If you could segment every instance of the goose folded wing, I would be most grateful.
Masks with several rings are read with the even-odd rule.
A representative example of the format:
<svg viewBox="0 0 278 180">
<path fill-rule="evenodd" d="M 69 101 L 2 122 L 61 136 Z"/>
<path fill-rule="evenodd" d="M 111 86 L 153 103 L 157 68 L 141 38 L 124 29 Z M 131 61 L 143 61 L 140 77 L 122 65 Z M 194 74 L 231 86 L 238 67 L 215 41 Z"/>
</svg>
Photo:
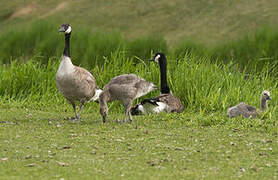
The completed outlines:
<svg viewBox="0 0 278 180">
<path fill-rule="evenodd" d="M 164 94 L 159 96 L 158 97 L 146 99 L 145 99 L 140 103 L 143 105 L 147 103 L 149 103 L 156 106 L 158 106 L 160 105 L 156 103 L 159 102 L 163 102 L 167 100 L 163 97 L 169 96 L 166 94 L 167 95 Z"/>
<path fill-rule="evenodd" d="M 79 77 L 79 80 L 84 82 L 88 83 L 88 85 L 92 88 L 98 88 L 96 84 L 96 80 L 95 79 L 91 73 L 85 69 L 80 67 L 76 67 L 75 69 L 76 77 Z"/>
</svg>

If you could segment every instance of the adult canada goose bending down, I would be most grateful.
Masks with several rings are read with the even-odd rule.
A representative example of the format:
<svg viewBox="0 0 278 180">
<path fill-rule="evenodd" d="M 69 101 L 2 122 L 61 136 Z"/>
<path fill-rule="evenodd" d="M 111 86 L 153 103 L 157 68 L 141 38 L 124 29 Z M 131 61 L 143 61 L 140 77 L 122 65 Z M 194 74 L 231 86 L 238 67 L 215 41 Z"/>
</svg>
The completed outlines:
<svg viewBox="0 0 278 180">
<path fill-rule="evenodd" d="M 229 118 L 233 118 L 236 117 L 241 116 L 245 118 L 254 118 L 259 116 L 257 109 L 255 107 L 248 105 L 243 102 L 239 103 L 239 104 L 228 109 L 227 114 L 227 115 Z M 260 107 L 261 107 L 260 111 L 263 112 L 267 109 L 267 101 L 270 100 L 271 100 L 270 93 L 269 91 L 265 90 L 264 90 L 261 95 L 260 102 Z"/>
<path fill-rule="evenodd" d="M 149 113 L 159 113 L 164 111 L 168 113 L 175 112 L 179 113 L 183 112 L 184 108 L 184 107 L 179 98 L 175 97 L 171 92 L 169 86 L 168 88 L 167 79 L 167 63 L 165 55 L 162 53 L 157 53 L 152 60 L 160 65 L 160 71 L 161 87 L 160 91 L 161 93 L 162 94 L 157 97 L 143 100 L 142 102 L 132 107 L 131 110 L 132 115 L 146 114 Z"/>
<path fill-rule="evenodd" d="M 128 115 L 129 117 L 130 122 L 132 122 L 132 116 L 130 112 L 130 110 L 133 100 L 142 96 L 156 89 L 156 86 L 152 83 L 145 80 L 139 77 L 134 74 L 122 74 L 124 75 L 117 76 L 112 79 L 108 84 L 104 86 L 103 90 L 99 97 L 100 113 L 102 115 L 103 121 L 105 124 L 108 111 L 107 102 L 110 102 L 115 100 L 119 100 L 123 105 L 125 109 L 125 114 L 123 122 L 126 122 L 126 119 Z"/>
<path fill-rule="evenodd" d="M 85 69 L 72 64 L 70 56 L 70 46 L 71 26 L 68 24 L 64 24 L 60 26 L 59 32 L 65 32 L 65 46 L 63 54 L 58 70 L 56 74 L 56 84 L 59 90 L 65 98 L 69 101 L 73 108 L 75 113 L 75 119 L 71 118 L 74 120 L 79 120 L 82 109 L 85 103 L 91 100 L 97 100 L 99 95 L 101 91 L 98 87 L 95 79 L 91 73 Z M 80 101 L 79 113 L 76 112 L 76 107 L 75 102 Z"/>
</svg>

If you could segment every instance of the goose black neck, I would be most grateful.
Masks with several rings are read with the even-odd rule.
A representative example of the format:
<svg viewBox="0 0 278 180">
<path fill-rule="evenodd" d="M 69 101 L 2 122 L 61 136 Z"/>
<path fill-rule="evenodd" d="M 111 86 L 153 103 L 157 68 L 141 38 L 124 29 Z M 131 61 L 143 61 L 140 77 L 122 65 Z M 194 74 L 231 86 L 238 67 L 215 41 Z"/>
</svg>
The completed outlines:
<svg viewBox="0 0 278 180">
<path fill-rule="evenodd" d="M 160 71 L 161 85 L 161 93 L 164 94 L 170 93 L 170 88 L 168 87 L 167 80 L 167 63 L 166 58 L 163 54 L 163 56 L 161 56 L 159 63 L 160 67 Z"/>
<path fill-rule="evenodd" d="M 70 37 L 71 33 L 67 34 L 65 34 L 65 46 L 63 54 L 65 56 L 70 57 Z"/>
</svg>

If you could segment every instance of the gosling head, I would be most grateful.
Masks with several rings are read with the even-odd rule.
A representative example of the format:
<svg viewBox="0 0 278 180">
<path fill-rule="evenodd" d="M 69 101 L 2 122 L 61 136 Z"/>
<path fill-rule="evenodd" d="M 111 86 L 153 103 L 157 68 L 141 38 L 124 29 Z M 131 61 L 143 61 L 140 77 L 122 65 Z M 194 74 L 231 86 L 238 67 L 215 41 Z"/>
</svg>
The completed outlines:
<svg viewBox="0 0 278 180">
<path fill-rule="evenodd" d="M 71 32 L 71 26 L 68 24 L 62 24 L 60 28 L 59 27 L 59 32 L 64 32 L 66 34 L 70 34 Z"/>
<path fill-rule="evenodd" d="M 152 59 L 150 60 L 156 62 L 157 63 L 162 62 L 160 61 L 165 60 L 165 55 L 164 54 L 159 52 L 160 53 L 156 53 Z"/>
<path fill-rule="evenodd" d="M 267 101 L 267 100 L 271 100 L 270 93 L 269 91 L 265 90 L 264 90 L 261 95 L 261 99 Z"/>
</svg>

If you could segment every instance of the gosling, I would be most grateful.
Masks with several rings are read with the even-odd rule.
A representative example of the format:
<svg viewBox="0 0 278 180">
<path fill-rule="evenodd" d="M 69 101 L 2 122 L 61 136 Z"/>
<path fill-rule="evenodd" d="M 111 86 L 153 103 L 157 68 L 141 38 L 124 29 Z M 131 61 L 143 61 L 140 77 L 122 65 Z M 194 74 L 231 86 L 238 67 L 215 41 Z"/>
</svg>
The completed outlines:
<svg viewBox="0 0 278 180">
<path fill-rule="evenodd" d="M 139 77 L 134 74 L 122 74 L 124 75 L 117 76 L 112 79 L 108 84 L 104 86 L 103 90 L 99 97 L 100 113 L 102 117 L 103 121 L 103 123 L 105 123 L 108 112 L 107 102 L 111 102 L 115 100 L 119 100 L 122 104 L 123 105 L 125 110 L 125 114 L 123 122 L 127 122 L 126 121 L 128 115 L 129 117 L 130 122 L 133 122 L 132 116 L 130 110 L 132 103 L 135 99 L 140 97 L 156 89 L 156 86 L 152 83 L 145 80 Z"/>
<path fill-rule="evenodd" d="M 256 107 L 248 105 L 243 102 L 242 102 L 235 106 L 229 108 L 227 112 L 227 116 L 230 118 L 234 118 L 240 116 L 244 117 L 245 118 L 254 118 L 258 117 L 260 112 L 264 112 L 267 108 L 267 101 L 270 100 L 271 100 L 270 93 L 269 91 L 265 90 L 264 90 L 261 95 L 260 102 L 260 108 L 261 108 L 259 112 L 257 111 Z"/>
</svg>

